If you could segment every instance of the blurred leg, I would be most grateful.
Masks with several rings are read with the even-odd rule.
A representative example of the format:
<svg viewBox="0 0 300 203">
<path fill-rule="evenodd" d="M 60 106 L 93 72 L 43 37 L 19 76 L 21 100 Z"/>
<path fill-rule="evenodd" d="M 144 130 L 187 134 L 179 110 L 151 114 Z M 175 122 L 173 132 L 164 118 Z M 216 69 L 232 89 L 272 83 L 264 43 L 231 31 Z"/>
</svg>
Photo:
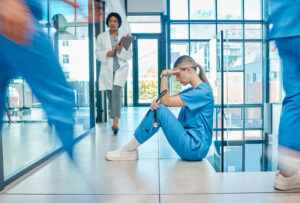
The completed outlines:
<svg viewBox="0 0 300 203">
<path fill-rule="evenodd" d="M 52 47 L 46 36 L 42 31 L 40 25 L 36 24 L 34 26 L 36 33 L 32 38 L 32 45 L 24 46 L 19 45 L 7 40 L 3 40 L 1 46 L 5 47 L 4 58 L 9 59 L 9 65 L 16 73 L 24 77 L 24 78 L 30 86 L 37 99 L 42 103 L 42 106 L 46 113 L 50 122 L 55 126 L 59 137 L 64 147 L 68 152 L 70 156 L 72 156 L 73 136 L 73 130 L 74 120 L 73 115 L 74 97 L 72 89 L 68 85 L 57 59 L 54 54 Z"/>
</svg>

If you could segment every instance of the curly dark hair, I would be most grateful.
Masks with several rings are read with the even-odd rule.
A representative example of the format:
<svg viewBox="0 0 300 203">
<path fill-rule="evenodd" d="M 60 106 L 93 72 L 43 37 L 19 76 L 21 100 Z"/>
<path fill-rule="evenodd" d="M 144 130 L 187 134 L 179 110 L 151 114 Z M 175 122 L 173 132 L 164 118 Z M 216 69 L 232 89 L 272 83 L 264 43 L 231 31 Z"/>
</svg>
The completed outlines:
<svg viewBox="0 0 300 203">
<path fill-rule="evenodd" d="M 119 14 L 114 12 L 113 12 L 109 14 L 106 20 L 106 24 L 108 28 L 109 27 L 108 23 L 110 18 L 112 17 L 116 17 L 118 20 L 119 25 L 118 28 L 121 26 L 122 22 L 122 20 Z"/>
</svg>

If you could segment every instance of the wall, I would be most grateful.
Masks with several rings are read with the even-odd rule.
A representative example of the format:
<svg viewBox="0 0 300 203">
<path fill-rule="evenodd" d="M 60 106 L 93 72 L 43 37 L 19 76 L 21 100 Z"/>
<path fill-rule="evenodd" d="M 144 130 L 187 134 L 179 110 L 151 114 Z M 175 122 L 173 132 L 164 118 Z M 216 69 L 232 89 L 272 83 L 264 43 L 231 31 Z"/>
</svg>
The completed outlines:
<svg viewBox="0 0 300 203">
<path fill-rule="evenodd" d="M 162 13 L 162 12 L 166 14 L 166 4 L 167 4 L 166 0 L 150 0 L 152 1 L 146 0 L 127 0 L 127 5 L 128 13 Z"/>
</svg>

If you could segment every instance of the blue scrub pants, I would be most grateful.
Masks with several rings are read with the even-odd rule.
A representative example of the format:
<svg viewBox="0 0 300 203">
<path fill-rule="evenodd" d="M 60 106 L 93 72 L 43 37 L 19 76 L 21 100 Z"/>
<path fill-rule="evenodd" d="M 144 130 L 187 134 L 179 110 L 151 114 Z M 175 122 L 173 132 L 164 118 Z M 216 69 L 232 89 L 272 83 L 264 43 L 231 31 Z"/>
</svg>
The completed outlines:
<svg viewBox="0 0 300 203">
<path fill-rule="evenodd" d="M 32 41 L 31 45 L 21 45 L 17 44 L 0 34 L 0 133 L 1 133 L 5 102 L 6 90 L 10 79 L 20 76 L 24 78 L 31 88 L 33 93 L 41 103 L 48 117 L 49 122 L 55 126 L 58 135 L 64 147 L 72 158 L 73 134 L 73 126 L 75 122 L 73 116 L 74 97 L 72 89 L 68 85 L 58 61 L 54 53 L 50 42 L 39 24 L 36 21 L 33 27 L 35 34 L 28 36 Z"/>
<path fill-rule="evenodd" d="M 299 37 L 295 37 L 276 39 L 276 44 L 278 48 L 279 54 L 282 60 L 283 66 L 283 87 L 285 91 L 286 95 L 282 103 L 282 110 L 280 119 L 279 132 L 279 145 L 295 150 L 300 151 L 300 53 L 299 49 L 300 45 L 300 35 Z"/>
<path fill-rule="evenodd" d="M 154 112 L 152 111 L 147 115 L 135 131 L 134 136 L 141 145 L 143 143 L 153 136 L 159 129 L 161 127 L 169 143 L 175 151 L 182 159 L 190 161 L 195 161 L 200 160 L 205 157 L 199 157 L 200 152 L 201 148 L 197 149 L 191 149 L 191 143 L 194 138 L 188 134 L 186 130 L 170 110 L 163 104 L 159 104 L 160 108 L 156 110 L 156 115 L 159 127 L 153 129 L 152 125 L 154 120 Z M 151 130 L 148 133 L 147 130 Z"/>
</svg>

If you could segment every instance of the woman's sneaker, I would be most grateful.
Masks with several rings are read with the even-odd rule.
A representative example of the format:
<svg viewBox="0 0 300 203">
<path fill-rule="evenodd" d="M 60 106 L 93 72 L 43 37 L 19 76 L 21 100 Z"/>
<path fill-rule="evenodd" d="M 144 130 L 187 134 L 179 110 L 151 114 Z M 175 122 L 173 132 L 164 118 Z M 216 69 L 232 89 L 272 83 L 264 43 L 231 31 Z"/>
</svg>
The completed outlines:
<svg viewBox="0 0 300 203">
<path fill-rule="evenodd" d="M 137 150 L 131 151 L 132 152 L 125 151 L 123 147 L 114 151 L 108 152 L 106 154 L 105 159 L 109 161 L 131 161 L 138 160 L 138 154 Z"/>
<path fill-rule="evenodd" d="M 276 174 L 274 186 L 275 189 L 282 190 L 296 189 L 299 188 L 300 190 L 300 174 L 298 170 L 297 172 L 293 173 L 295 174 L 289 177 L 285 177 L 283 176 L 279 173 Z"/>
</svg>

